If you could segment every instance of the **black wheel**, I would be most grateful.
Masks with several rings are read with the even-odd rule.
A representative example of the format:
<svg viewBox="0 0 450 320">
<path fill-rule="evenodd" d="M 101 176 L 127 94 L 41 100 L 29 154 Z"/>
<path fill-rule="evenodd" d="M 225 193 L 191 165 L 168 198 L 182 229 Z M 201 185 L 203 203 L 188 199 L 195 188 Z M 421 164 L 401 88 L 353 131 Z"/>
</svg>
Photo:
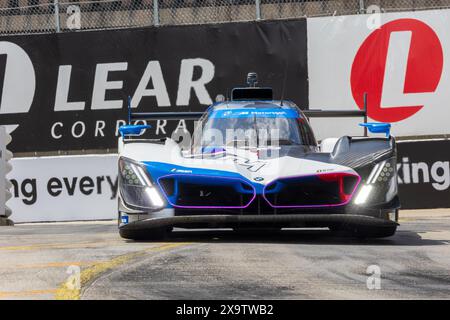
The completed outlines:
<svg viewBox="0 0 450 320">
<path fill-rule="evenodd" d="M 358 238 L 384 238 L 392 236 L 396 233 L 397 226 L 376 227 L 364 226 L 357 226 L 359 227 L 355 227 L 350 230 L 352 235 Z"/>
<path fill-rule="evenodd" d="M 0 218 L 0 226 L 14 226 L 14 222 L 11 220 L 7 218 Z"/>
<path fill-rule="evenodd" d="M 171 229 L 165 228 L 154 228 L 150 229 L 135 229 L 137 230 L 129 229 L 119 229 L 119 233 L 122 238 L 133 240 L 161 240 L 165 239 L 168 235 L 170 233 Z"/>
</svg>

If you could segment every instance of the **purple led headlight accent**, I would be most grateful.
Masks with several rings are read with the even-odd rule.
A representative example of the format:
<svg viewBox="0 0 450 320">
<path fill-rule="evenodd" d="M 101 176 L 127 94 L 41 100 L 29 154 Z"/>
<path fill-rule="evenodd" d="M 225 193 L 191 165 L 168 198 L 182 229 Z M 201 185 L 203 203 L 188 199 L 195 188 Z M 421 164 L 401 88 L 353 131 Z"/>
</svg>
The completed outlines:
<svg viewBox="0 0 450 320">
<path fill-rule="evenodd" d="M 358 180 L 351 194 L 348 199 L 344 202 L 337 204 L 332 204 L 310 205 L 296 205 L 278 206 L 274 205 L 267 199 L 266 194 L 266 189 L 271 185 L 275 183 L 280 180 L 288 180 L 300 178 L 317 177 L 323 175 L 327 175 L 327 173 L 323 174 L 302 175 L 289 177 L 284 178 L 275 180 L 271 182 L 264 187 L 262 195 L 266 202 L 273 208 L 277 209 L 281 209 L 286 208 L 286 209 L 293 208 L 319 208 L 334 207 L 343 206 L 349 203 L 353 197 L 354 194 L 361 181 L 361 177 L 357 174 L 346 172 L 337 172 L 337 174 L 342 173 L 340 174 L 345 174 L 357 177 Z"/>
<path fill-rule="evenodd" d="M 157 181 L 158 184 L 169 204 L 175 208 L 186 209 L 244 209 L 250 206 L 256 197 L 256 190 L 253 185 L 252 185 L 243 179 L 231 177 L 215 176 L 196 174 L 168 174 L 170 175 L 165 175 L 158 178 Z M 171 177 L 201 177 L 215 179 L 219 179 L 232 180 L 239 181 L 251 187 L 253 191 L 252 199 L 244 206 L 187 206 L 177 205 L 171 202 L 169 198 L 166 194 L 163 187 L 161 185 L 160 180 L 166 178 Z"/>
</svg>

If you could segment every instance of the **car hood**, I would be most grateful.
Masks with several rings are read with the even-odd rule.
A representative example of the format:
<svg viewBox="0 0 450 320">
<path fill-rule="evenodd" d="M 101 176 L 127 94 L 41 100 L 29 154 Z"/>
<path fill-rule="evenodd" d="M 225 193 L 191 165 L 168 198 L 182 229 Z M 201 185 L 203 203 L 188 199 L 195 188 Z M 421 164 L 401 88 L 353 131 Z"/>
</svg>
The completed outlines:
<svg viewBox="0 0 450 320">
<path fill-rule="evenodd" d="M 192 154 L 188 152 L 182 153 L 177 144 L 167 143 L 163 145 L 155 145 L 152 149 L 147 143 L 147 152 L 134 155 L 133 159 L 141 161 L 146 164 L 149 172 L 155 178 L 167 175 L 199 175 L 215 177 L 236 177 L 261 184 L 267 184 L 281 177 L 289 177 L 311 175 L 336 172 L 343 172 L 356 173 L 349 167 L 328 162 L 329 154 L 315 152 L 312 148 L 301 146 L 282 146 L 277 149 L 239 149 L 233 148 L 205 154 Z"/>
</svg>

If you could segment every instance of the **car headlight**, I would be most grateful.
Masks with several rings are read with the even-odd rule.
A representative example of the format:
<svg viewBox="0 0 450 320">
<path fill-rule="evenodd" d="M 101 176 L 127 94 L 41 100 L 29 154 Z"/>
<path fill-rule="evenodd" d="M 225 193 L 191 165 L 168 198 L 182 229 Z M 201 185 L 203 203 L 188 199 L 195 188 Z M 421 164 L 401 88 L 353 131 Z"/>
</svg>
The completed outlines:
<svg viewBox="0 0 450 320">
<path fill-rule="evenodd" d="M 153 182 L 145 167 L 139 163 L 126 158 L 119 158 L 119 168 L 120 190 L 123 201 L 128 206 L 138 209 L 151 210 L 160 209 L 164 207 L 165 203 L 159 191 Z"/>
<path fill-rule="evenodd" d="M 366 181 L 360 188 L 355 198 L 354 203 L 357 205 L 385 203 L 391 201 L 398 192 L 397 174 L 396 165 L 396 158 L 394 157 L 375 164 Z"/>
</svg>

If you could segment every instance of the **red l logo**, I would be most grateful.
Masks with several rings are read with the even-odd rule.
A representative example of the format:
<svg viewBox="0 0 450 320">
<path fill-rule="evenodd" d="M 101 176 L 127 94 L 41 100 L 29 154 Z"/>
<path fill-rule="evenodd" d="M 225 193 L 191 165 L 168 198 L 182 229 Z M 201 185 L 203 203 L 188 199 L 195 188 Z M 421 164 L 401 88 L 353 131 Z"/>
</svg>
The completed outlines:
<svg viewBox="0 0 450 320">
<path fill-rule="evenodd" d="M 443 52 L 441 44 L 436 34 L 427 24 L 415 19 L 399 19 L 386 24 L 369 35 L 357 52 L 351 69 L 351 87 L 353 97 L 358 106 L 362 110 L 364 106 L 364 93 L 368 92 L 368 114 L 372 119 L 383 122 L 395 122 L 403 120 L 418 112 L 424 106 L 417 94 L 430 93 L 435 92 L 441 78 L 443 67 Z M 395 98 L 401 96 L 403 104 L 395 104 Z"/>
</svg>

